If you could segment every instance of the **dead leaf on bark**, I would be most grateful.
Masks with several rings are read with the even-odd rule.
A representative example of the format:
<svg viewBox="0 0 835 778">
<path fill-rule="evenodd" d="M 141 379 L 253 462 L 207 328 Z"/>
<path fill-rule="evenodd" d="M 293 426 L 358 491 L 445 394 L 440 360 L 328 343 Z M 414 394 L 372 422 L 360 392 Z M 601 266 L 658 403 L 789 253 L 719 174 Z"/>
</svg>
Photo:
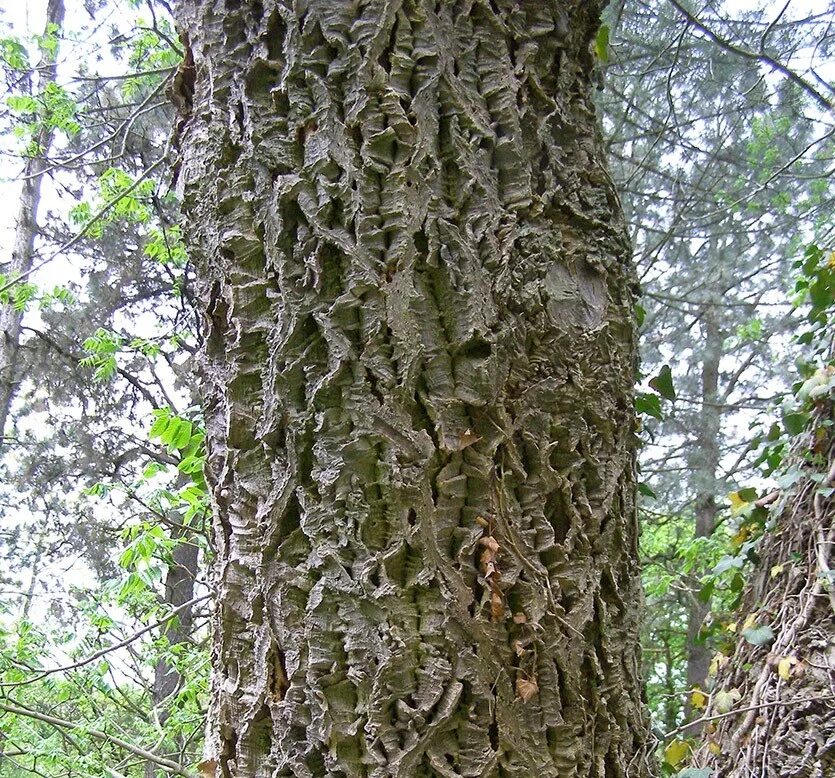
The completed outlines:
<svg viewBox="0 0 835 778">
<path fill-rule="evenodd" d="M 494 557 L 500 548 L 498 542 L 491 536 L 485 536 L 479 539 L 480 545 L 484 546 L 485 550 L 482 555 L 483 560 L 488 553 L 492 555 L 491 558 Z"/>
<path fill-rule="evenodd" d="M 523 702 L 527 702 L 538 694 L 538 686 L 535 680 L 528 680 L 520 678 L 516 682 L 516 691 L 517 695 Z"/>
<path fill-rule="evenodd" d="M 491 595 L 491 616 L 494 621 L 503 620 L 505 612 L 503 599 L 500 593 L 494 590 Z"/>
<path fill-rule="evenodd" d="M 216 774 L 217 764 L 216 760 L 211 758 L 198 763 L 198 769 L 200 772 L 201 778 L 215 778 Z"/>
<path fill-rule="evenodd" d="M 462 433 L 459 433 L 458 438 L 458 450 L 462 450 L 467 447 L 481 440 L 483 437 L 475 435 L 470 429 L 468 429 Z"/>
</svg>

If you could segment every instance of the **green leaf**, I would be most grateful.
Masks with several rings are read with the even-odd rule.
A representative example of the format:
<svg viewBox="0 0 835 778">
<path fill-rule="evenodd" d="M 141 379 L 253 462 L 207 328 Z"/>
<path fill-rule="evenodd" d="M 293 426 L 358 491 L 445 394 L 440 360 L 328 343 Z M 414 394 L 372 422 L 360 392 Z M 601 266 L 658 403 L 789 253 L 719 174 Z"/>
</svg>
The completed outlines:
<svg viewBox="0 0 835 778">
<path fill-rule="evenodd" d="M 659 395 L 647 393 L 639 393 L 635 399 L 635 409 L 637 413 L 647 415 L 662 420 L 663 418 L 661 410 L 660 400 Z"/>
<path fill-rule="evenodd" d="M 758 497 L 758 493 L 756 489 L 752 487 L 748 487 L 740 490 L 737 493 L 742 500 L 747 503 L 754 502 Z"/>
<path fill-rule="evenodd" d="M 142 472 L 142 476 L 144 479 L 148 479 L 152 478 L 158 474 L 167 472 L 167 466 L 159 462 L 152 461 L 145 466 Z"/>
<path fill-rule="evenodd" d="M 152 438 L 160 437 L 163 435 L 171 420 L 170 416 L 168 415 L 167 411 L 163 411 L 157 413 L 156 418 L 151 427 L 149 433 L 149 437 Z"/>
<path fill-rule="evenodd" d="M 777 485 L 782 489 L 788 489 L 799 481 L 800 481 L 804 474 L 797 468 L 793 467 L 777 478 Z"/>
<path fill-rule="evenodd" d="M 638 492 L 642 495 L 654 499 L 658 498 L 657 497 L 656 493 L 645 483 L 642 482 L 638 484 Z"/>
<path fill-rule="evenodd" d="M 180 437 L 181 430 L 184 429 L 187 422 L 177 417 L 172 417 L 169 424 L 160 436 L 160 440 L 166 445 L 176 449 L 175 441 Z"/>
<path fill-rule="evenodd" d="M 772 629 L 767 626 L 760 626 L 758 627 L 752 627 L 743 631 L 742 634 L 743 638 L 749 643 L 756 646 L 762 646 L 774 641 L 774 634 Z"/>
<path fill-rule="evenodd" d="M 655 390 L 659 394 L 666 399 L 672 401 L 676 400 L 676 395 L 672 378 L 671 369 L 669 365 L 664 365 L 659 372 L 658 375 L 649 381 L 649 386 Z"/>
<path fill-rule="evenodd" d="M 783 415 L 783 424 L 787 432 L 792 435 L 798 435 L 804 430 L 809 420 L 810 416 L 808 413 L 794 412 Z"/>
<path fill-rule="evenodd" d="M 609 54 L 608 50 L 610 37 L 610 29 L 608 25 L 602 24 L 599 29 L 595 41 L 595 51 L 599 60 L 604 63 L 609 62 Z"/>
<path fill-rule="evenodd" d="M 713 575 L 718 575 L 731 569 L 740 568 L 744 565 L 744 561 L 742 558 L 728 555 L 723 557 L 714 567 L 712 571 L 711 571 Z"/>
<path fill-rule="evenodd" d="M 176 433 L 172 440 L 172 444 L 175 448 L 180 449 L 184 448 L 188 445 L 192 435 L 192 423 L 185 421 L 181 421 L 179 425 Z"/>
<path fill-rule="evenodd" d="M 20 71 L 28 69 L 29 65 L 26 49 L 20 42 L 13 38 L 4 38 L 0 40 L 0 60 L 10 67 L 11 69 Z"/>
<path fill-rule="evenodd" d="M 36 113 L 39 108 L 39 104 L 36 99 L 28 95 L 15 95 L 7 98 L 6 102 L 9 108 L 18 113 Z"/>
<path fill-rule="evenodd" d="M 697 594 L 698 600 L 703 603 L 707 603 L 711 600 L 715 587 L 715 581 L 711 580 L 703 585 Z"/>
<path fill-rule="evenodd" d="M 188 456 L 181 461 L 178 466 L 178 469 L 182 472 L 189 474 L 202 471 L 204 461 L 202 456 Z"/>
</svg>

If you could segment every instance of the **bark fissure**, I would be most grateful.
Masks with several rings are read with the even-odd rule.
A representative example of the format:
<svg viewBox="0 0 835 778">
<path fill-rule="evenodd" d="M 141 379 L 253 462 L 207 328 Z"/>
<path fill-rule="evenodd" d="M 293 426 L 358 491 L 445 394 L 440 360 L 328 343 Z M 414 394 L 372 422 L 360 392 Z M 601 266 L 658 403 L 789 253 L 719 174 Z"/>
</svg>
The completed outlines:
<svg viewBox="0 0 835 778">
<path fill-rule="evenodd" d="M 600 14 L 596 3 L 434 2 L 267 2 L 258 7 L 219 2 L 182 5 L 196 67 L 193 115 L 184 128 L 182 177 L 192 248 L 202 276 L 208 329 L 204 357 L 208 466 L 217 516 L 219 596 L 209 750 L 223 776 L 638 776 L 648 772 L 637 655 L 638 574 L 635 547 L 632 386 L 634 373 L 630 252 L 616 196 L 603 166 L 590 92 L 593 61 L 588 47 Z"/>
</svg>

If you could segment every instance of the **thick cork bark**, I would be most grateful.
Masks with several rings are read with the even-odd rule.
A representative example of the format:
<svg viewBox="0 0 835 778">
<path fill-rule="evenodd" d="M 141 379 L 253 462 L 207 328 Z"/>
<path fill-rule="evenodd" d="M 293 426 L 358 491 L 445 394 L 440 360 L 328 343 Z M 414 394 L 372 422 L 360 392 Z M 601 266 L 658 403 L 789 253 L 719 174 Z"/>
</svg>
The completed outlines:
<svg viewBox="0 0 835 778">
<path fill-rule="evenodd" d="M 180 20 L 189 52 L 177 82 L 186 227 L 205 314 L 203 382 L 217 552 L 213 696 L 205 770 L 223 776 L 369 777 L 474 776 L 646 776 L 647 726 L 641 699 L 637 619 L 641 604 L 636 541 L 632 387 L 635 373 L 634 280 L 620 206 L 604 164 L 591 92 L 600 2 L 310 0 L 306 2 L 194 2 L 182 2 Z"/>
</svg>

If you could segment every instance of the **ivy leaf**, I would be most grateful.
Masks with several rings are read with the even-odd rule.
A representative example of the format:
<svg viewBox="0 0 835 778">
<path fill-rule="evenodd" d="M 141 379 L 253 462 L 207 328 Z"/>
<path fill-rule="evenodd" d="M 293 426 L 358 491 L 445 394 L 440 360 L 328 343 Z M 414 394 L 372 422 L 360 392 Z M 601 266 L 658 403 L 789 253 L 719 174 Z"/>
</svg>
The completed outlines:
<svg viewBox="0 0 835 778">
<path fill-rule="evenodd" d="M 791 435 L 798 435 L 804 430 L 809 420 L 810 416 L 808 413 L 794 412 L 783 415 L 783 424 L 787 432 Z"/>
<path fill-rule="evenodd" d="M 798 660 L 794 657 L 788 656 L 790 657 L 782 657 L 779 661 L 777 667 L 779 676 L 784 680 L 789 682 L 793 665 L 797 664 Z"/>
<path fill-rule="evenodd" d="M 728 713 L 733 707 L 734 703 L 741 699 L 741 693 L 736 688 L 729 691 L 721 690 L 714 695 L 714 707 L 717 712 L 721 714 Z"/>
<path fill-rule="evenodd" d="M 728 657 L 721 653 L 717 652 L 713 657 L 710 664 L 708 674 L 709 676 L 714 677 L 718 674 L 720 670 L 724 668 L 730 661 Z"/>
<path fill-rule="evenodd" d="M 753 627 L 743 630 L 742 635 L 747 642 L 755 646 L 762 646 L 771 642 L 774 640 L 774 634 L 772 629 L 768 626 L 761 626 L 757 627 Z"/>
<path fill-rule="evenodd" d="M 731 569 L 736 568 L 741 568 L 744 564 L 744 560 L 737 556 L 726 555 L 720 559 L 711 571 L 713 575 L 718 575 Z"/>
<path fill-rule="evenodd" d="M 659 372 L 658 375 L 649 381 L 649 386 L 653 388 L 659 394 L 666 399 L 672 401 L 676 400 L 676 394 L 673 383 L 670 365 L 664 365 Z"/>
<path fill-rule="evenodd" d="M 731 508 L 734 513 L 741 511 L 749 502 L 745 499 L 744 499 L 739 491 L 735 491 L 728 495 L 728 499 L 731 505 Z"/>
<path fill-rule="evenodd" d="M 599 29 L 595 41 L 595 51 L 599 60 L 603 63 L 607 63 L 609 60 L 609 55 L 608 51 L 610 36 L 610 29 L 608 25 L 602 24 Z"/>
<path fill-rule="evenodd" d="M 635 399 L 635 409 L 637 413 L 651 416 L 659 420 L 663 420 L 659 396 L 655 394 L 643 393 L 639 393 Z"/>
<path fill-rule="evenodd" d="M 687 757 L 691 749 L 690 745 L 685 740 L 675 740 L 668 745 L 665 750 L 664 755 L 665 762 L 674 768 Z"/>
</svg>

